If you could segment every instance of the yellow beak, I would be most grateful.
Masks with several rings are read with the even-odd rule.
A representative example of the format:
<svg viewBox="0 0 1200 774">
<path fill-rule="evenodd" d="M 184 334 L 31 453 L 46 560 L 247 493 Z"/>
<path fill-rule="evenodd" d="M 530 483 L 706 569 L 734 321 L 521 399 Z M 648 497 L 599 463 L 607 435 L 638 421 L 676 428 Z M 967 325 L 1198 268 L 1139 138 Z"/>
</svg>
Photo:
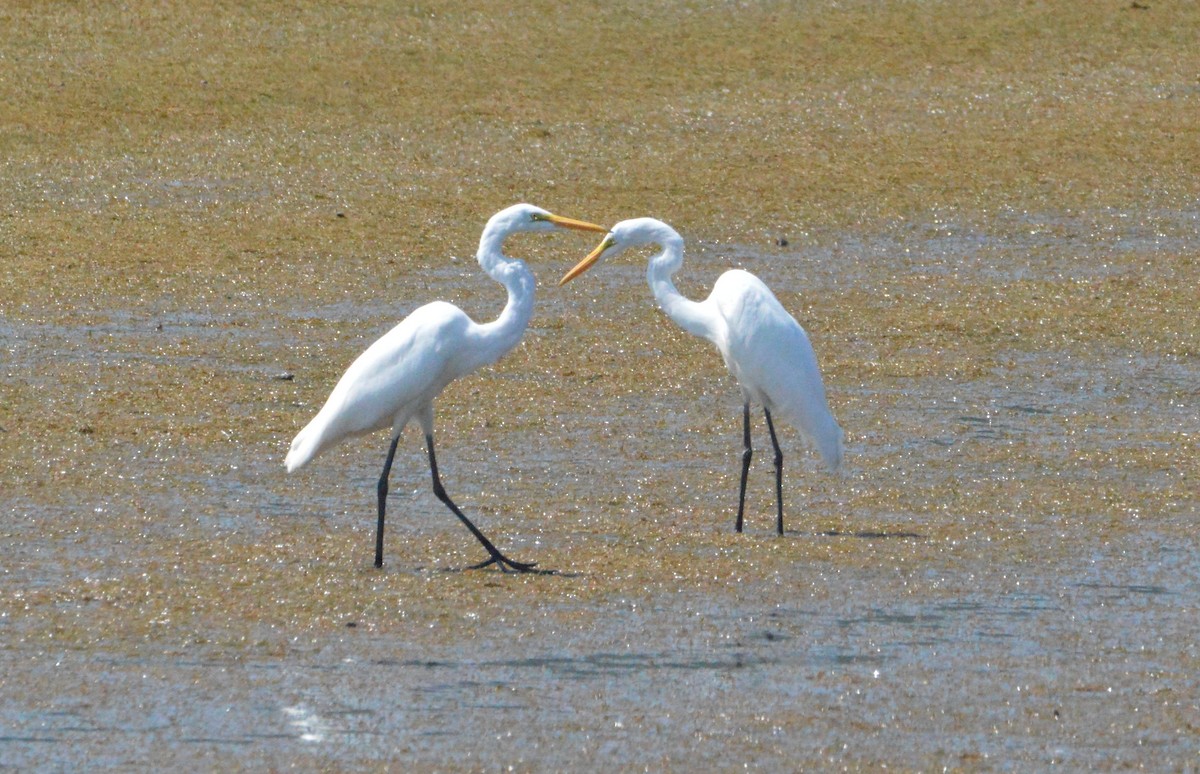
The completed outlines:
<svg viewBox="0 0 1200 774">
<path fill-rule="evenodd" d="M 566 274 L 559 282 L 559 287 L 565 284 L 586 271 L 597 262 L 603 253 L 615 243 L 612 237 L 608 237 L 581 261 Z"/>
<path fill-rule="evenodd" d="M 608 229 L 599 225 L 579 220 L 564 217 L 552 214 L 544 215 L 545 220 L 552 223 L 557 226 L 574 230 L 589 231 L 602 233 L 606 233 Z"/>
</svg>

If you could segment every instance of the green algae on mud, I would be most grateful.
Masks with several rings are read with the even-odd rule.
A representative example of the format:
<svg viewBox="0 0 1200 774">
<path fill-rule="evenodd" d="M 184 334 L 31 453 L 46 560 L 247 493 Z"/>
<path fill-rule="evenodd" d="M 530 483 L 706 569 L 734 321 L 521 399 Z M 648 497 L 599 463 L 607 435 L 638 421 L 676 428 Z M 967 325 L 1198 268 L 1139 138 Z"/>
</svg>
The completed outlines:
<svg viewBox="0 0 1200 774">
<path fill-rule="evenodd" d="M 1183 3 L 871 3 L 623 5 L 599 13 L 539 2 L 399 8 L 361 4 L 9 5 L 0 10 L 2 220 L 0 434 L 1 761 L 19 766 L 223 764 L 250 767 L 485 769 L 501 758 L 524 770 L 606 762 L 614 768 L 951 767 L 1194 765 L 1196 648 L 1197 310 L 1197 6 Z M 640 259 L 625 258 L 561 291 L 550 284 L 593 245 L 573 235 L 510 242 L 543 280 L 535 322 L 520 349 L 448 390 L 437 407 L 446 486 L 506 553 L 561 572 L 544 578 L 455 571 L 479 559 L 470 538 L 430 495 L 419 442 L 407 438 L 397 459 L 386 568 L 370 568 L 371 507 L 383 440 L 355 440 L 300 477 L 282 475 L 285 446 L 357 352 L 419 303 L 443 297 L 486 320 L 503 299 L 470 259 L 485 217 L 518 199 L 602 223 L 648 213 L 672 222 L 689 241 L 680 288 L 696 298 L 731 264 L 759 273 L 811 333 L 852 456 L 846 477 L 824 476 L 786 433 L 788 536 L 770 537 L 769 467 L 755 463 L 747 535 L 731 535 L 739 443 L 739 398 L 715 351 L 672 327 L 651 305 Z"/>
</svg>

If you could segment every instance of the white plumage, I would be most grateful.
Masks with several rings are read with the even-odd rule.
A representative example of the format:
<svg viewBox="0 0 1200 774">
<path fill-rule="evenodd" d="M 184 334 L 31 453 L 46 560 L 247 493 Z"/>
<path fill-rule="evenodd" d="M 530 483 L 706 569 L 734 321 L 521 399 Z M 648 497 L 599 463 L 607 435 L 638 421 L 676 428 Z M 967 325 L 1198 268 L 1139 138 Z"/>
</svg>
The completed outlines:
<svg viewBox="0 0 1200 774">
<path fill-rule="evenodd" d="M 816 357 L 806 333 L 761 280 L 744 270 L 729 270 L 719 277 L 707 299 L 698 303 L 686 298 L 675 287 L 671 279 L 683 263 L 683 239 L 672 227 L 653 218 L 640 218 L 618 222 L 598 247 L 562 278 L 560 286 L 584 272 L 603 257 L 611 257 L 633 246 L 656 244 L 664 249 L 648 261 L 647 281 L 661 309 L 684 330 L 712 342 L 720 352 L 727 367 L 742 388 L 744 404 L 744 451 L 736 529 L 742 531 L 746 485 L 752 450 L 750 439 L 750 403 L 762 404 L 775 452 L 778 533 L 783 534 L 782 475 L 783 456 L 774 430 L 772 411 L 786 416 L 832 471 L 841 467 L 844 454 L 843 433 L 829 409 Z"/>
<path fill-rule="evenodd" d="M 289 472 L 298 470 L 343 439 L 390 427 L 391 443 L 377 487 L 378 516 L 375 565 L 382 566 L 383 536 L 388 478 L 400 435 L 410 420 L 416 416 L 424 431 L 435 495 L 461 520 L 488 551 L 491 557 L 474 568 L 496 563 L 502 568 L 528 572 L 535 565 L 516 562 L 505 557 L 452 502 L 440 482 L 433 439 L 433 400 L 452 381 L 495 361 L 519 343 L 533 313 L 535 280 L 523 262 L 505 256 L 501 250 L 506 236 L 523 231 L 549 231 L 559 228 L 605 232 L 604 227 L 555 215 L 529 204 L 516 204 L 495 214 L 484 227 L 477 256 L 481 269 L 507 289 L 508 300 L 499 318 L 489 323 L 476 323 L 454 305 L 439 301 L 421 306 L 362 353 L 344 373 L 320 411 L 294 438 L 284 464 Z"/>
</svg>

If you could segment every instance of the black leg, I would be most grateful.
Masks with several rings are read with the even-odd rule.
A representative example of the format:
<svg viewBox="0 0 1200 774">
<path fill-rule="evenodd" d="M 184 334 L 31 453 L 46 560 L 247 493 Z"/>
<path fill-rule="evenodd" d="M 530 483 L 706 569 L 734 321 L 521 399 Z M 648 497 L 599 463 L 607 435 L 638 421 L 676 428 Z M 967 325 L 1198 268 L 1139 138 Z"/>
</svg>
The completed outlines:
<svg viewBox="0 0 1200 774">
<path fill-rule="evenodd" d="M 426 434 L 426 440 L 433 484 L 434 493 L 465 525 L 490 554 L 490 558 L 468 569 L 478 569 L 495 563 L 503 570 L 510 568 L 519 572 L 531 572 L 537 563 L 524 563 L 516 562 L 505 557 L 461 511 L 449 497 L 441 483 L 437 465 L 432 434 Z"/>
<path fill-rule="evenodd" d="M 764 408 L 765 416 L 775 453 L 774 462 L 776 473 L 777 519 L 777 531 L 780 536 L 784 534 L 783 517 L 782 484 L 783 455 L 777 439 L 770 412 Z"/>
<path fill-rule="evenodd" d="M 388 480 L 399 440 L 399 436 L 393 439 L 388 452 L 381 476 L 377 484 L 378 504 L 378 517 L 376 545 L 375 567 L 382 567 L 383 561 L 383 539 L 386 503 L 386 499 L 388 492 Z"/>
<path fill-rule="evenodd" d="M 750 407 L 748 401 L 744 406 L 744 431 L 743 435 L 744 449 L 742 455 L 742 467 L 738 508 L 735 526 L 735 531 L 740 534 L 743 530 L 743 521 L 745 497 L 748 477 L 748 473 L 753 453 L 751 444 L 750 423 Z"/>
</svg>

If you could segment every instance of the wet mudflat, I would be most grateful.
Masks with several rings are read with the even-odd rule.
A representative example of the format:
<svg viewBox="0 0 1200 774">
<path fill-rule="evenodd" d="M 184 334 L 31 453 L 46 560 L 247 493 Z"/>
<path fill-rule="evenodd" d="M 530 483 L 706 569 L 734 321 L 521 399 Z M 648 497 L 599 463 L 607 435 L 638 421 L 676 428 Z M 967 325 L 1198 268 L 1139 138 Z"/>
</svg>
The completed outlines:
<svg viewBox="0 0 1200 774">
<path fill-rule="evenodd" d="M 558 8 L 498 4 L 496 12 L 309 7 L 247 14 L 198 6 L 131 14 L 56 7 L 7 12 L 4 46 L 16 77 L 6 81 L 0 414 L 0 764 L 25 769 L 198 767 L 447 770 L 905 768 L 1185 768 L 1200 765 L 1198 503 L 1200 412 L 1196 100 L 1195 8 L 1169 4 L 1038 7 L 818 4 L 803 9 L 687 4 L 589 18 Z M 847 444 L 848 471 L 828 476 L 785 427 L 787 535 L 773 535 L 770 454 L 754 458 L 746 534 L 734 535 L 741 402 L 715 351 L 674 328 L 651 304 L 642 255 L 618 259 L 559 291 L 553 282 L 593 245 L 587 236 L 517 237 L 509 245 L 540 277 L 539 308 L 524 344 L 497 365 L 450 387 L 438 404 L 439 456 L 449 492 L 508 555 L 558 572 L 531 577 L 461 569 L 483 558 L 473 540 L 431 494 L 419 434 L 411 427 L 396 462 L 384 569 L 372 568 L 374 486 L 386 439 L 358 438 L 291 477 L 281 467 L 287 445 L 358 351 L 419 303 L 443 297 L 482 320 L 496 315 L 504 298 L 470 258 L 484 219 L 517 199 L 604 223 L 647 213 L 672 221 L 689 242 L 679 289 L 699 298 L 726 267 L 741 266 L 763 277 L 811 334 Z"/>
</svg>

